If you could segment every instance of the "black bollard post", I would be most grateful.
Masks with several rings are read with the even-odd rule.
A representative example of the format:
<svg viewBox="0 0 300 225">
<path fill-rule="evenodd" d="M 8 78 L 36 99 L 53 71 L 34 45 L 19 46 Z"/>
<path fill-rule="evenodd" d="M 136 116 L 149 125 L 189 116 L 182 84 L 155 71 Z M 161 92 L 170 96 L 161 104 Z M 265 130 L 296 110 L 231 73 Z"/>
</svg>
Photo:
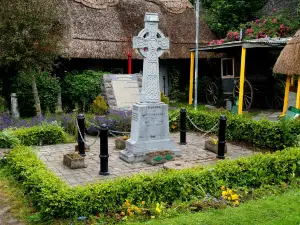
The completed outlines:
<svg viewBox="0 0 300 225">
<path fill-rule="evenodd" d="M 108 149 L 108 128 L 106 124 L 102 124 L 100 128 L 100 153 L 99 158 L 100 156 L 100 170 L 99 174 L 102 175 L 109 175 L 108 166 L 108 156 L 109 158 Z"/>
<path fill-rule="evenodd" d="M 225 138 L 226 124 L 226 117 L 225 115 L 221 115 L 219 121 L 219 129 L 218 146 L 218 151 L 217 158 L 220 159 L 225 159 L 225 146 L 226 142 Z"/>
<path fill-rule="evenodd" d="M 186 109 L 182 108 L 180 111 L 180 145 L 184 145 L 188 144 L 186 142 Z"/>
<path fill-rule="evenodd" d="M 78 144 L 79 154 L 84 157 L 86 156 L 85 151 L 84 135 L 85 133 L 85 118 L 84 114 L 80 114 L 77 116 L 78 130 L 78 140 L 77 138 Z"/>
</svg>

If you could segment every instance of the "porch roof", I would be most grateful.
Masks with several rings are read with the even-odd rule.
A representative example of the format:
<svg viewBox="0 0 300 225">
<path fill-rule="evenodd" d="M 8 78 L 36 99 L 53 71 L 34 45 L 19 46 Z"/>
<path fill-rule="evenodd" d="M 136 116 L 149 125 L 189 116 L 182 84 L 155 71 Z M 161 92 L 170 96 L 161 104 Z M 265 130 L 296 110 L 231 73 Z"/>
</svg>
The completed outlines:
<svg viewBox="0 0 300 225">
<path fill-rule="evenodd" d="M 248 40 L 238 41 L 228 42 L 221 44 L 205 46 L 199 47 L 199 51 L 214 52 L 225 52 L 233 48 L 274 48 L 284 48 L 284 47 L 289 40 L 291 40 L 291 36 L 290 38 L 265 38 Z M 190 50 L 191 52 L 195 52 L 195 48 L 191 48 Z"/>
</svg>

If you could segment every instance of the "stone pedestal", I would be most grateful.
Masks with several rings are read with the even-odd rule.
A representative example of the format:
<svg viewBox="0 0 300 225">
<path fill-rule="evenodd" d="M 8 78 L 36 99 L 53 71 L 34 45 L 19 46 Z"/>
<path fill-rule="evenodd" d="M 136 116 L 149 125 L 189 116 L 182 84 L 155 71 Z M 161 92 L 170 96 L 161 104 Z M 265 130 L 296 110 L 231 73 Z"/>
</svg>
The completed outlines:
<svg viewBox="0 0 300 225">
<path fill-rule="evenodd" d="M 169 130 L 168 105 L 163 103 L 137 103 L 133 105 L 132 114 L 131 135 L 130 139 L 126 141 L 126 149 L 120 152 L 120 158 L 130 163 L 137 162 L 145 161 L 145 154 L 149 152 L 165 150 L 169 150 L 174 152 L 175 156 L 180 156 L 180 151 L 175 147 L 175 143 L 170 139 Z"/>
</svg>

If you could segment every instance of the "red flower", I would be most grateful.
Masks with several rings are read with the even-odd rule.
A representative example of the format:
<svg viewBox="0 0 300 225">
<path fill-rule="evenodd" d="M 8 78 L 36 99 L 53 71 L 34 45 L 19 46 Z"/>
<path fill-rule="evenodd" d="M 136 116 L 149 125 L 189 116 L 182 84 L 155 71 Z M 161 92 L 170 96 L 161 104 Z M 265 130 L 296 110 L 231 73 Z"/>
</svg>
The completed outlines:
<svg viewBox="0 0 300 225">
<path fill-rule="evenodd" d="M 263 24 L 267 23 L 267 19 L 266 18 L 263 22 Z"/>
<path fill-rule="evenodd" d="M 285 28 L 283 24 L 279 26 L 281 27 L 279 28 L 284 29 Z"/>
<path fill-rule="evenodd" d="M 259 23 L 260 21 L 261 20 L 257 19 L 256 18 L 255 23 Z"/>
<path fill-rule="evenodd" d="M 252 28 L 248 29 L 247 28 L 246 33 L 249 34 L 253 33 L 253 32 Z"/>
<path fill-rule="evenodd" d="M 276 9 L 274 8 L 272 8 L 272 12 L 275 13 L 276 11 Z"/>
<path fill-rule="evenodd" d="M 277 19 L 273 19 L 273 23 L 276 24 L 277 23 Z"/>
</svg>

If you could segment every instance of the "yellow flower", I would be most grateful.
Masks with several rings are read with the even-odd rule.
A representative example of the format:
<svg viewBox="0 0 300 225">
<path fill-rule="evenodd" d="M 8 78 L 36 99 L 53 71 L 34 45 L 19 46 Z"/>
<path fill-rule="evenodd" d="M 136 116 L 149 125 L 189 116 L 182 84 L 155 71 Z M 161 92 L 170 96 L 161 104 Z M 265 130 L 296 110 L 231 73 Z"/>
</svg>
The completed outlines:
<svg viewBox="0 0 300 225">
<path fill-rule="evenodd" d="M 155 217 L 156 216 L 151 216 L 151 219 L 154 219 Z"/>
<path fill-rule="evenodd" d="M 156 208 L 156 212 L 159 213 L 161 212 L 161 209 L 159 207 L 159 203 L 157 203 Z"/>
<path fill-rule="evenodd" d="M 144 205 L 145 203 L 145 201 L 142 201 L 141 204 Z"/>
<path fill-rule="evenodd" d="M 228 197 L 229 202 L 231 199 L 231 197 Z"/>
<path fill-rule="evenodd" d="M 129 216 L 133 216 L 133 213 L 131 212 L 130 211 Z"/>
<path fill-rule="evenodd" d="M 238 206 L 239 205 L 239 201 L 237 199 L 234 203 L 235 206 Z"/>
<path fill-rule="evenodd" d="M 139 209 L 136 205 L 134 208 L 135 211 L 138 211 Z"/>
<path fill-rule="evenodd" d="M 225 185 L 224 187 L 223 185 L 221 188 L 222 191 L 225 191 L 226 189 Z"/>
<path fill-rule="evenodd" d="M 232 190 L 229 190 L 228 192 L 231 196 L 233 192 L 232 191 Z"/>
<path fill-rule="evenodd" d="M 240 197 L 236 194 L 233 194 L 231 197 L 233 201 L 240 199 L 238 198 Z"/>
<path fill-rule="evenodd" d="M 128 202 L 126 202 L 126 206 L 129 207 L 130 205 L 130 203 Z"/>
<path fill-rule="evenodd" d="M 124 216 L 125 216 L 125 212 L 121 212 L 121 215 Z"/>
<path fill-rule="evenodd" d="M 222 191 L 222 195 L 224 198 L 227 194 L 227 191 Z"/>
<path fill-rule="evenodd" d="M 175 129 L 177 127 L 174 125 L 172 125 L 172 129 Z"/>
<path fill-rule="evenodd" d="M 131 209 L 128 209 L 127 212 L 130 213 L 131 211 Z"/>
</svg>

